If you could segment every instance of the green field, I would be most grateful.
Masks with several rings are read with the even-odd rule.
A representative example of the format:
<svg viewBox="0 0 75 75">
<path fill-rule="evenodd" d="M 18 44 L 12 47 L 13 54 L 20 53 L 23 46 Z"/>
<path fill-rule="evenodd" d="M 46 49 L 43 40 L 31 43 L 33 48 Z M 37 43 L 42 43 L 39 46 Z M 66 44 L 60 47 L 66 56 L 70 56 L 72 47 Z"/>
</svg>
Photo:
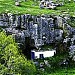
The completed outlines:
<svg viewBox="0 0 75 75">
<path fill-rule="evenodd" d="M 34 15 L 41 14 L 51 14 L 60 15 L 64 13 L 68 14 L 69 12 L 69 14 L 74 16 L 75 14 L 75 9 L 74 11 L 75 7 L 75 3 L 74 2 L 70 2 L 69 4 L 69 2 L 65 2 L 64 5 L 65 6 L 57 7 L 56 10 L 46 9 L 40 9 L 38 4 L 40 3 L 36 4 L 36 2 L 34 2 L 31 0 L 25 1 L 27 2 L 22 1 L 20 4 L 22 5 L 18 6 L 15 6 L 15 0 L 0 0 L 0 13 L 6 13 L 4 12 L 8 13 L 21 14 L 30 14 Z"/>
<path fill-rule="evenodd" d="M 47 75 L 75 75 L 75 68 L 71 68 L 69 69 L 61 69 L 53 73 Z"/>
</svg>

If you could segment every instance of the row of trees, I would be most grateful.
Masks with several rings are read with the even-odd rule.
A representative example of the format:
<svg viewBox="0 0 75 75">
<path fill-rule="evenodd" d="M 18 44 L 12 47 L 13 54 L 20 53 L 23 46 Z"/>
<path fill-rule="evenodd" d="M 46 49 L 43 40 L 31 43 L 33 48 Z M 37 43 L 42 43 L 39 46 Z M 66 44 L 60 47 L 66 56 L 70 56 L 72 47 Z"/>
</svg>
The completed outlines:
<svg viewBox="0 0 75 75">
<path fill-rule="evenodd" d="M 0 32 L 0 75 L 34 75 L 35 71 L 36 71 L 35 67 L 32 62 L 27 60 L 24 56 L 20 54 L 18 48 L 17 43 L 16 45 L 14 38 L 13 40 L 11 35 L 7 36 L 5 32 Z"/>
</svg>

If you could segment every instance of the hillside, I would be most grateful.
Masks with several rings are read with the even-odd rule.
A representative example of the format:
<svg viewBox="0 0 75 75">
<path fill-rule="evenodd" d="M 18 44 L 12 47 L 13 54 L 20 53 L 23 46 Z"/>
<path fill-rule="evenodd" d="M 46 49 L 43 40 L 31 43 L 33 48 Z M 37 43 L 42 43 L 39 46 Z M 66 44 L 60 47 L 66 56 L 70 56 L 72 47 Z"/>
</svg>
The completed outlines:
<svg viewBox="0 0 75 75">
<path fill-rule="evenodd" d="M 38 3 L 34 2 L 32 0 L 28 0 L 25 2 L 26 1 L 22 1 L 20 4 L 20 6 L 15 6 L 15 0 L 0 0 L 0 13 L 2 13 L 9 12 L 7 13 L 11 12 L 9 13 L 20 14 L 28 14 L 26 13 L 34 15 L 41 14 L 53 14 L 60 15 L 64 13 L 68 14 L 69 12 L 69 14 L 74 16 L 75 15 L 74 11 L 75 12 L 74 8 L 75 10 L 75 3 L 73 2 L 64 2 L 64 5 L 60 7 L 57 7 L 56 10 L 46 9 L 40 9 L 39 6 L 39 1 Z"/>
<path fill-rule="evenodd" d="M 64 5 L 56 7 L 56 9 L 49 9 L 45 8 L 43 9 L 39 7 L 40 1 L 41 0 L 19 0 L 20 2 L 20 6 L 16 6 L 15 4 L 15 0 L 0 0 L 0 75 L 75 75 L 75 2 L 72 0 L 69 3 L 69 0 L 51 0 L 54 1 L 60 1 L 56 3 L 60 3 Z M 53 53 L 54 54 L 51 56 L 50 55 Z M 51 53 L 48 52 L 53 52 Z M 47 56 L 48 54 L 49 56 Z M 1 32 L 2 31 L 4 32 Z"/>
</svg>

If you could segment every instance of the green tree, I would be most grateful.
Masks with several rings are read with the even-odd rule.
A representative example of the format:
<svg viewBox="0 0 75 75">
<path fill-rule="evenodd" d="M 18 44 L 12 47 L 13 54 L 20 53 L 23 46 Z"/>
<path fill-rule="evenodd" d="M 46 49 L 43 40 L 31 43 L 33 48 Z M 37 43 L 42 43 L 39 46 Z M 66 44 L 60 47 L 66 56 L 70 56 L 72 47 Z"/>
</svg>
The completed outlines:
<svg viewBox="0 0 75 75">
<path fill-rule="evenodd" d="M 0 75 L 14 75 L 12 74 L 17 75 L 34 75 L 34 74 L 36 70 L 34 64 L 30 61 L 29 61 L 24 57 L 26 56 L 24 56 L 19 53 L 17 43 L 16 45 L 14 38 L 13 40 L 11 35 L 9 36 L 6 35 L 5 32 L 0 32 Z"/>
</svg>

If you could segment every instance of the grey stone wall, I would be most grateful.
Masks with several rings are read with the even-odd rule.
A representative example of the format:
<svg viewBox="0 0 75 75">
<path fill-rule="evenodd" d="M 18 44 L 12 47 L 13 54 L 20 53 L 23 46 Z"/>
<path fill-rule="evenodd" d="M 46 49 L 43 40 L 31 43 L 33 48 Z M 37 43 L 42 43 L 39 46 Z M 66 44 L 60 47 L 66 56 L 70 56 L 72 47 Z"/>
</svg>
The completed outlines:
<svg viewBox="0 0 75 75">
<path fill-rule="evenodd" d="M 13 35 L 13 36 L 16 40 L 18 43 L 23 43 L 24 45 L 25 41 L 25 37 L 30 37 L 33 41 L 34 39 L 34 43 L 36 47 L 39 46 L 46 44 L 55 43 L 56 39 L 57 41 L 62 39 L 62 34 L 63 34 L 61 31 L 60 27 L 62 27 L 62 31 L 63 31 L 63 28 L 64 26 L 62 17 L 58 16 L 44 15 L 39 16 L 41 15 L 34 16 L 29 14 L 20 15 L 8 13 L 9 14 L 1 14 L 0 17 L 0 27 L 1 27 L 5 30 L 8 35 L 11 35 L 9 34 Z"/>
</svg>

